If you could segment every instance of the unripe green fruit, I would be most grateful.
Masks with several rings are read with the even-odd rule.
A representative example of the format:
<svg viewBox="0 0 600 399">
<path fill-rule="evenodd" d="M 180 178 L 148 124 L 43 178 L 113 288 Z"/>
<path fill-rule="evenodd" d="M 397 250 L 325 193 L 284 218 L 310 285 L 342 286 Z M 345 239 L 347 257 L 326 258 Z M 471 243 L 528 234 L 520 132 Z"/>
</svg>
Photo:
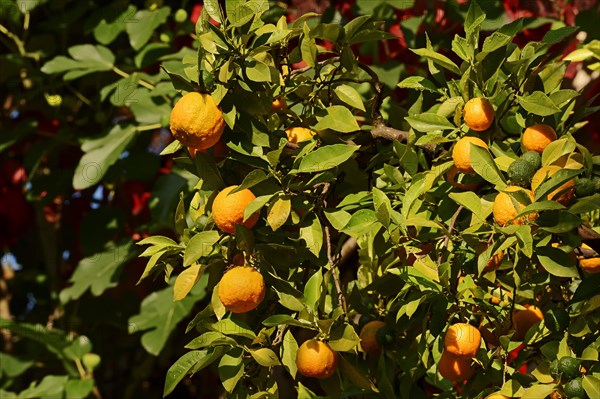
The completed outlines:
<svg viewBox="0 0 600 399">
<path fill-rule="evenodd" d="M 579 360 L 575 358 L 566 356 L 559 359 L 558 364 L 558 370 L 561 375 L 562 373 L 563 380 L 571 380 L 581 375 L 580 367 L 580 363 L 581 364 Z"/>
<path fill-rule="evenodd" d="M 513 184 L 520 185 L 528 185 L 536 171 L 533 165 L 524 159 L 518 159 L 511 164 L 508 169 L 508 174 L 509 178 Z"/>
<path fill-rule="evenodd" d="M 583 399 L 588 397 L 587 396 L 582 384 L 582 378 L 580 377 L 572 380 L 566 383 L 564 387 L 564 391 L 569 399 L 579 398 Z"/>
<path fill-rule="evenodd" d="M 88 371 L 92 371 L 99 365 L 101 361 L 101 357 L 98 354 L 94 353 L 85 353 L 82 359 L 82 362 L 84 366 Z"/>
<path fill-rule="evenodd" d="M 184 9 L 179 9 L 175 12 L 174 17 L 175 21 L 180 24 L 185 22 L 187 20 L 188 16 L 188 14 L 186 10 Z"/>
<path fill-rule="evenodd" d="M 521 160 L 522 159 L 528 162 L 532 165 L 535 170 L 538 170 L 541 166 L 541 156 L 538 152 L 534 151 L 528 151 L 521 156 Z"/>
<path fill-rule="evenodd" d="M 166 43 L 170 43 L 173 37 L 173 34 L 170 32 L 163 32 L 165 33 L 161 33 L 159 37 L 162 42 Z"/>
<path fill-rule="evenodd" d="M 587 178 L 580 178 L 575 185 L 575 189 L 576 195 L 579 198 L 592 195 L 595 193 L 596 189 L 595 183 L 591 179 Z"/>
</svg>

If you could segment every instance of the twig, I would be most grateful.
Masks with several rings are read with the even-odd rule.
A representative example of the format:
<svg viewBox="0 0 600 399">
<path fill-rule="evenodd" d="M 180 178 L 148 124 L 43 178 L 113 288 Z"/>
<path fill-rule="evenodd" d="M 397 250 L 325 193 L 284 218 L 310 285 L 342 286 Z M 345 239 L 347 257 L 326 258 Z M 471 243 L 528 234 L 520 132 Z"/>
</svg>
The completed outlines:
<svg viewBox="0 0 600 399">
<path fill-rule="evenodd" d="M 448 229 L 448 233 L 444 240 L 442 247 L 443 248 L 447 248 L 450 240 L 451 235 L 457 220 L 460 213 L 464 207 L 465 206 L 460 205 L 455 212 L 450 222 Z M 441 263 L 442 257 L 442 253 L 441 251 L 438 257 L 438 265 L 442 264 Z"/>
<path fill-rule="evenodd" d="M 278 329 L 276 336 L 273 341 L 272 344 L 272 346 L 276 346 L 280 344 L 282 342 L 284 335 L 285 332 L 287 328 L 287 325 L 281 325 Z"/>
<path fill-rule="evenodd" d="M 339 271 L 337 268 L 338 263 L 333 254 L 331 242 L 331 235 L 329 226 L 325 224 L 325 233 L 327 249 L 327 254 L 328 260 L 331 266 L 331 271 L 338 296 L 338 301 L 341 305 L 347 318 L 348 314 L 347 307 L 339 276 Z"/>
</svg>

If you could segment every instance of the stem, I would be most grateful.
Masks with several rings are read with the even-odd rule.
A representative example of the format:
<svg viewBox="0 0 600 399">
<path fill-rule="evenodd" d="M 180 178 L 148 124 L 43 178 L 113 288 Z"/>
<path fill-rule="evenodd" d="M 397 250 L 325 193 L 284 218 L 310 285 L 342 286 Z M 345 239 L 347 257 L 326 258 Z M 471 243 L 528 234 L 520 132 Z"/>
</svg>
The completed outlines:
<svg viewBox="0 0 600 399">
<path fill-rule="evenodd" d="M 147 131 L 152 130 L 158 129 L 162 127 L 163 126 L 159 123 L 156 123 L 154 124 L 139 126 L 135 129 L 139 132 Z"/>
<path fill-rule="evenodd" d="M 112 70 L 116 73 L 124 78 L 128 78 L 132 75 L 128 73 L 115 66 L 113 66 Z M 155 86 L 150 83 L 145 81 L 141 79 L 140 79 L 136 81 L 139 85 L 144 87 L 150 90 L 154 90 Z"/>
<path fill-rule="evenodd" d="M 338 263 L 336 258 L 335 260 L 332 253 L 331 234 L 329 226 L 325 224 L 325 233 L 327 249 L 327 254 L 328 260 L 331 266 L 331 271 L 334 282 L 338 296 L 338 300 L 342 307 L 345 315 L 348 317 L 348 313 L 347 308 L 345 297 L 342 289 L 341 282 L 339 276 L 339 271 L 337 268 Z"/>
<path fill-rule="evenodd" d="M 452 232 L 455 226 L 457 220 L 460 213 L 464 207 L 465 206 L 460 205 L 455 212 L 450 222 L 448 230 L 448 234 L 445 238 L 442 246 L 444 249 L 447 248 L 449 243 Z M 441 263 L 442 257 L 442 252 L 438 257 L 438 267 Z"/>
<path fill-rule="evenodd" d="M 17 47 L 18 51 L 21 56 L 25 56 L 27 54 L 26 53 L 23 41 L 16 35 L 7 29 L 4 25 L 0 24 L 0 33 L 2 33 L 12 40 Z"/>
</svg>

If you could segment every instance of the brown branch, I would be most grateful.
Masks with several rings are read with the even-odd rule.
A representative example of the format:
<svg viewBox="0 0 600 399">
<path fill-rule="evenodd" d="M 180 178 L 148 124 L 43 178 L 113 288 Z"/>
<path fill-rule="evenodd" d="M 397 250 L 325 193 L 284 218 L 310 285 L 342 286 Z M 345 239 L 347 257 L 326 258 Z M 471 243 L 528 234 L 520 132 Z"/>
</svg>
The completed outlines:
<svg viewBox="0 0 600 399">
<path fill-rule="evenodd" d="M 280 326 L 279 327 L 276 336 L 274 339 L 272 343 L 272 346 L 276 346 L 280 344 L 282 342 L 284 335 L 286 328 L 287 330 L 287 325 L 282 325 Z"/>
<path fill-rule="evenodd" d="M 449 243 L 452 232 L 454 229 L 457 220 L 460 213 L 464 207 L 464 206 L 460 205 L 455 212 L 450 222 L 448 229 L 448 233 L 444 240 L 442 247 L 443 248 L 447 248 Z M 438 257 L 438 267 L 441 263 L 442 257 L 442 252 Z"/>
<path fill-rule="evenodd" d="M 332 249 L 331 238 L 331 234 L 329 226 L 325 224 L 325 233 L 327 249 L 327 254 L 328 260 L 331 266 L 331 271 L 334 282 L 338 296 L 338 301 L 342 307 L 345 315 L 348 317 L 348 314 L 346 302 L 339 275 L 338 264 L 339 256 L 334 258 Z"/>
</svg>

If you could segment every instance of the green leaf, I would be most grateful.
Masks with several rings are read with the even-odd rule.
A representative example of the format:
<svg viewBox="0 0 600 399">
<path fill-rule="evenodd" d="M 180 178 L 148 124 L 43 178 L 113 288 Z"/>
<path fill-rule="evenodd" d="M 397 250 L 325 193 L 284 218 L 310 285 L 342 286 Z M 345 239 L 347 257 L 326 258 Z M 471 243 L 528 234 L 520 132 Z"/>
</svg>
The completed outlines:
<svg viewBox="0 0 600 399">
<path fill-rule="evenodd" d="M 137 11 L 130 22 L 126 24 L 126 31 L 129 36 L 129 42 L 134 50 L 139 50 L 145 45 L 156 31 L 158 27 L 166 22 L 172 10 L 168 7 L 162 7 L 154 11 L 146 10 L 141 10 Z"/>
<path fill-rule="evenodd" d="M 107 289 L 117 286 L 118 282 L 118 275 L 120 268 L 137 255 L 133 250 L 132 242 L 129 241 L 118 245 L 110 241 L 105 247 L 105 251 L 83 259 L 79 263 L 69 281 L 71 285 L 61 291 L 59 297 L 63 304 L 73 300 L 79 299 L 86 291 L 90 290 L 93 296 L 100 296 Z"/>
<path fill-rule="evenodd" d="M 344 352 L 350 351 L 357 347 L 360 342 L 360 339 L 354 328 L 348 324 L 342 324 L 336 328 L 331 332 L 330 337 L 328 343 L 331 348 L 335 351 L 339 351 Z"/>
<path fill-rule="evenodd" d="M 318 269 L 309 279 L 306 284 L 304 290 L 304 294 L 305 302 L 308 308 L 313 310 L 313 313 L 317 314 L 317 306 L 323 292 L 323 275 L 321 269 Z"/>
<path fill-rule="evenodd" d="M 570 301 L 573 304 L 593 297 L 596 295 L 600 295 L 600 274 L 595 274 L 582 280 Z"/>
<path fill-rule="evenodd" d="M 321 172 L 338 166 L 348 160 L 361 146 L 353 146 L 342 144 L 334 144 L 322 147 L 310 153 L 303 158 L 298 169 L 298 171 L 302 173 Z"/>
<path fill-rule="evenodd" d="M 173 301 L 179 301 L 186 297 L 191 290 L 197 282 L 201 275 L 202 269 L 201 265 L 197 264 L 193 264 L 187 268 L 177 276 L 175 281 L 174 288 L 174 292 Z"/>
<path fill-rule="evenodd" d="M 346 85 L 340 85 L 334 89 L 334 91 L 340 100 L 349 105 L 360 110 L 365 111 L 364 105 L 362 101 L 361 97 L 357 90 L 350 86 Z"/>
<path fill-rule="evenodd" d="M 66 72 L 64 80 L 72 80 L 91 73 L 105 71 L 110 71 L 114 66 L 115 57 L 111 50 L 103 46 L 98 45 L 96 46 L 89 44 L 71 46 L 67 51 L 72 58 L 62 56 L 58 56 L 44 64 L 41 69 L 42 73 L 53 74 Z"/>
<path fill-rule="evenodd" d="M 250 327 L 243 322 L 238 320 L 232 319 L 222 319 L 218 321 L 207 326 L 210 330 L 214 331 L 219 332 L 228 336 L 237 336 L 252 340 L 256 339 L 256 335 Z"/>
<path fill-rule="evenodd" d="M 555 384 L 541 384 L 533 385 L 525 389 L 520 399 L 535 399 L 546 398 L 549 394 L 553 392 L 555 388 Z"/>
<path fill-rule="evenodd" d="M 228 353 L 223 356 L 220 361 L 218 367 L 218 373 L 224 388 L 227 392 L 232 393 L 239 381 L 243 375 L 244 371 L 244 365 L 242 359 L 241 353 L 237 356 L 233 356 Z"/>
<path fill-rule="evenodd" d="M 273 315 L 264 320 L 264 321 L 261 323 L 267 327 L 278 326 L 283 324 L 286 325 L 296 326 L 315 330 L 317 328 L 310 323 L 306 321 L 296 319 L 288 315 Z"/>
<path fill-rule="evenodd" d="M 471 1 L 465 19 L 465 31 L 467 35 L 478 34 L 480 25 L 485 21 L 486 15 L 480 7 L 477 1 Z"/>
<path fill-rule="evenodd" d="M 203 2 L 204 8 L 209 16 L 219 23 L 222 23 L 224 19 L 218 0 L 206 0 Z"/>
<path fill-rule="evenodd" d="M 318 217 L 314 214 L 306 218 L 313 221 L 307 226 L 300 227 L 300 238 L 304 240 L 309 251 L 318 257 L 321 251 L 323 243 L 323 229 Z"/>
<path fill-rule="evenodd" d="M 317 49 L 315 39 L 307 35 L 304 35 L 301 42 L 300 49 L 302 55 L 302 59 L 306 62 L 307 65 L 311 67 L 315 67 L 317 60 Z"/>
<path fill-rule="evenodd" d="M 596 376 L 592 375 L 583 375 L 583 387 L 585 391 L 589 398 L 600 398 L 600 378 Z"/>
<path fill-rule="evenodd" d="M 185 250 L 183 264 L 184 266 L 188 266 L 195 262 L 202 257 L 209 256 L 213 251 L 213 246 L 218 240 L 220 235 L 218 231 L 212 230 L 197 233 L 189 241 Z"/>
<path fill-rule="evenodd" d="M 171 393 L 182 379 L 187 375 L 192 375 L 209 365 L 221 356 L 224 351 L 225 350 L 221 347 L 207 349 L 188 352 L 182 356 L 171 366 L 167 372 L 166 377 L 163 394 L 163 398 Z"/>
<path fill-rule="evenodd" d="M 560 277 L 580 277 L 573 259 L 568 254 L 560 249 L 549 246 L 539 247 L 536 248 L 536 254 L 543 268 L 551 274 Z"/>
<path fill-rule="evenodd" d="M 471 143 L 470 146 L 470 160 L 473 168 L 477 174 L 489 182 L 503 189 L 506 184 L 505 178 L 498 168 L 491 155 L 487 149 L 478 146 Z"/>
<path fill-rule="evenodd" d="M 28 388 L 20 392 L 19 397 L 22 398 L 63 398 L 64 388 L 68 380 L 68 376 L 63 376 L 47 375 L 38 383 L 34 383 Z"/>
<path fill-rule="evenodd" d="M 569 36 L 575 34 L 580 28 L 576 26 L 565 26 L 560 28 L 553 30 L 548 31 L 543 37 L 542 42 L 548 44 L 552 45 L 557 43 L 563 40 Z"/>
<path fill-rule="evenodd" d="M 156 235 L 155 236 L 151 236 L 144 239 L 136 243 L 138 245 L 153 245 L 163 247 L 177 247 L 180 245 L 169 237 L 162 236 Z"/>
<path fill-rule="evenodd" d="M 255 359 L 257 363 L 264 367 L 270 367 L 274 366 L 281 365 L 281 363 L 278 358 L 274 351 L 268 348 L 261 348 L 256 350 L 250 350 L 251 356 Z"/>
<path fill-rule="evenodd" d="M 143 332 L 141 340 L 142 345 L 147 352 L 157 357 L 164 347 L 171 333 L 180 321 L 188 317 L 195 304 L 206 296 L 206 285 L 208 280 L 205 273 L 200 280 L 192 289 L 190 294 L 180 301 L 173 302 L 173 286 L 152 293 L 145 298 L 142 302 L 139 314 L 132 316 L 129 320 L 129 333 Z"/>
<path fill-rule="evenodd" d="M 569 209 L 570 213 L 580 214 L 594 211 L 600 208 L 600 194 L 594 194 L 594 195 L 581 198 L 577 199 L 577 200 Z"/>
<path fill-rule="evenodd" d="M 82 380 L 79 379 L 75 380 L 68 380 L 64 386 L 65 390 L 65 397 L 71 399 L 84 399 L 88 398 L 93 389 L 95 385 L 95 381 L 92 379 L 84 379 Z"/>
<path fill-rule="evenodd" d="M 399 88 L 403 88 L 419 90 L 421 91 L 425 90 L 430 92 L 437 93 L 439 89 L 435 85 L 434 83 L 427 79 L 421 76 L 411 76 L 406 78 L 397 85 Z"/>
<path fill-rule="evenodd" d="M 219 332 L 213 331 L 209 331 L 195 338 L 184 347 L 193 350 L 207 347 L 211 347 L 221 345 L 237 346 L 236 340 L 232 338 L 225 335 Z"/>
<path fill-rule="evenodd" d="M 544 150 L 542 154 L 542 165 L 545 166 L 549 165 L 564 155 L 568 154 L 574 151 L 576 147 L 576 142 L 573 140 L 568 140 L 561 138 L 561 139 L 551 142 Z"/>
<path fill-rule="evenodd" d="M 18 358 L 6 353 L 0 352 L 0 378 L 12 379 L 22 374 L 27 370 L 34 365 L 34 362 L 30 360 L 26 360 Z"/>
<path fill-rule="evenodd" d="M 259 169 L 254 169 L 249 173 L 245 176 L 243 182 L 234 190 L 231 193 L 237 192 L 254 187 L 256 185 L 265 181 L 270 177 L 265 172 Z"/>
<path fill-rule="evenodd" d="M 138 9 L 133 5 L 128 6 L 125 4 L 114 3 L 110 5 L 97 10 L 90 19 L 95 23 L 93 31 L 94 37 L 98 42 L 104 45 L 108 45 L 114 41 L 120 33 L 124 31 L 127 23 L 130 22 L 131 18 Z"/>
<path fill-rule="evenodd" d="M 289 217 L 291 209 L 291 202 L 288 196 L 280 196 L 273 202 L 269 205 L 267 212 L 267 222 L 274 232 L 275 231 L 285 224 L 285 223 Z"/>
<path fill-rule="evenodd" d="M 452 72 L 458 75 L 461 75 L 461 71 L 455 63 L 447 57 L 432 50 L 424 48 L 419 49 L 409 49 L 414 53 L 427 59 L 431 61 L 435 64 Z"/>
<path fill-rule="evenodd" d="M 541 184 L 537 182 L 538 185 L 535 191 L 535 199 L 538 200 L 542 198 L 546 199 L 548 195 L 563 184 L 571 180 L 582 172 L 582 170 L 564 169 L 560 169 L 550 177 L 545 179 Z"/>
<path fill-rule="evenodd" d="M 424 113 L 413 116 L 407 117 L 406 116 L 405 120 L 411 127 L 417 131 L 427 133 L 436 130 L 452 130 L 456 128 L 448 119 L 442 116 L 432 113 Z"/>
<path fill-rule="evenodd" d="M 87 140 L 83 142 L 81 149 L 86 152 L 80 160 L 75 170 L 72 183 L 74 189 L 79 190 L 93 186 L 99 183 L 104 175 L 108 170 L 119 158 L 123 152 L 134 138 L 136 133 L 135 127 L 131 125 L 124 127 L 116 124 L 107 135 L 98 139 Z"/>
<path fill-rule="evenodd" d="M 535 115 L 544 116 L 548 116 L 560 112 L 560 108 L 558 108 L 550 98 L 544 93 L 540 91 L 534 91 L 534 92 L 525 96 L 517 96 L 518 103 L 527 111 Z"/>
<path fill-rule="evenodd" d="M 357 236 L 365 234 L 375 228 L 379 229 L 378 222 L 376 225 L 377 219 L 377 214 L 373 210 L 365 209 L 361 209 L 352 215 L 345 226 L 341 230 L 345 233 L 353 236 Z"/>
<path fill-rule="evenodd" d="M 319 120 L 319 122 L 313 127 L 317 130 L 322 130 L 329 129 L 343 133 L 349 133 L 358 131 L 360 128 L 354 116 L 348 108 L 338 105 L 327 107 L 327 115 Z"/>
<path fill-rule="evenodd" d="M 377 217 L 378 221 L 387 228 L 389 227 L 390 219 L 392 211 L 391 203 L 389 199 L 384 192 L 373 186 L 373 203 Z"/>
<path fill-rule="evenodd" d="M 269 202 L 274 195 L 273 193 L 269 195 L 265 195 L 256 197 L 244 210 L 244 222 L 255 213 L 257 212 Z"/>
<path fill-rule="evenodd" d="M 541 213 L 535 221 L 535 223 L 542 229 L 548 232 L 558 234 L 568 232 L 583 224 L 583 220 L 567 211 L 561 210 L 552 210 Z"/>
<path fill-rule="evenodd" d="M 296 354 L 298 349 L 298 345 L 293 335 L 289 329 L 285 334 L 282 343 L 281 356 L 281 360 L 283 365 L 290 375 L 295 379 L 297 371 L 296 358 Z"/>
<path fill-rule="evenodd" d="M 419 163 L 419 159 L 418 155 L 413 147 L 400 142 L 396 140 L 393 143 L 393 147 L 394 151 L 400 162 L 402 166 L 406 172 L 413 176 L 418 172 Z"/>
<path fill-rule="evenodd" d="M 175 212 L 175 221 L 174 219 L 175 230 L 178 235 L 182 235 L 187 225 L 185 213 L 185 206 L 184 202 L 183 193 L 180 193 L 180 199 Z"/>
</svg>

